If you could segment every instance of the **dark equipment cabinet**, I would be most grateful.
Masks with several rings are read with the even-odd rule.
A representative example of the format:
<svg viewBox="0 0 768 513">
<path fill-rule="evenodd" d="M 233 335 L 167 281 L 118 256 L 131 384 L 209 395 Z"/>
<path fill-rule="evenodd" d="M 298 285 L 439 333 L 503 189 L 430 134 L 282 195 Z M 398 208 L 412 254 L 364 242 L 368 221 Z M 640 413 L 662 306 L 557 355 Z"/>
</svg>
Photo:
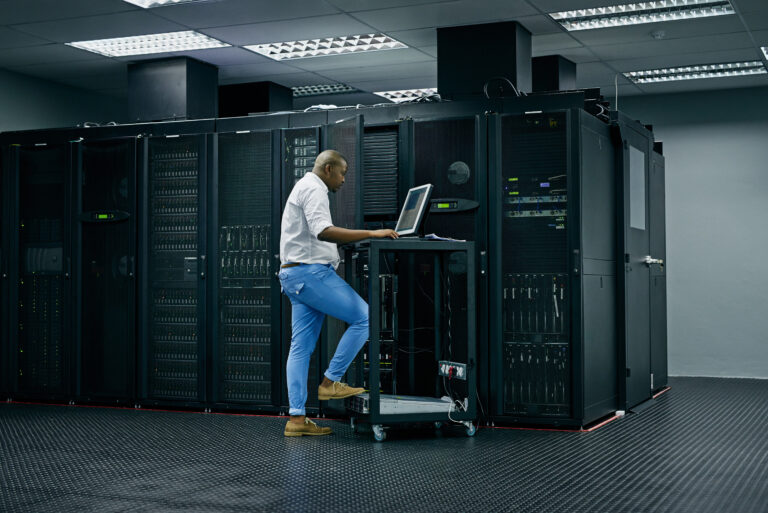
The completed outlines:
<svg viewBox="0 0 768 513">
<path fill-rule="evenodd" d="M 13 398 L 65 400 L 71 392 L 71 374 L 70 369 L 72 345 L 70 288 L 71 280 L 70 214 L 72 146 L 67 142 L 47 144 L 15 145 L 10 146 L 8 164 L 14 186 L 10 192 L 11 203 L 17 208 L 9 210 L 8 226 L 14 227 L 10 232 L 10 251 L 14 256 L 9 269 L 9 317 L 9 359 L 8 364 L 10 393 Z"/>
<path fill-rule="evenodd" d="M 280 193 L 278 167 L 274 165 L 279 158 L 280 141 L 275 130 L 255 130 L 243 132 L 219 133 L 214 140 L 212 155 L 213 168 L 210 184 L 211 226 L 215 228 L 210 235 L 211 254 L 216 255 L 212 265 L 213 293 L 210 328 L 212 332 L 212 402 L 217 406 L 261 409 L 280 406 L 282 365 L 281 350 L 281 304 L 279 283 L 273 278 L 278 261 L 274 256 L 279 250 Z"/>
<path fill-rule="evenodd" d="M 8 396 L 9 386 L 9 365 L 8 318 L 9 297 L 8 268 L 8 232 L 9 206 L 11 202 L 4 195 L 5 191 L 9 190 L 9 153 L 0 137 L 0 401 Z"/>
<path fill-rule="evenodd" d="M 651 326 L 651 391 L 657 391 L 667 386 L 668 382 L 666 277 L 665 264 L 651 266 L 650 300 L 651 304 L 650 320 Z M 650 254 L 655 258 L 666 261 L 665 200 L 665 160 L 663 155 L 654 151 L 651 155 L 651 171 L 649 177 L 650 250 Z"/>
<path fill-rule="evenodd" d="M 119 139 L 86 141 L 76 144 L 75 190 L 76 202 L 74 239 L 75 255 L 76 318 L 75 395 L 79 400 L 106 400 L 129 401 L 135 398 L 136 354 L 136 281 L 136 205 L 137 141 L 134 136 Z"/>
<path fill-rule="evenodd" d="M 141 195 L 140 250 L 139 268 L 141 279 L 140 297 L 139 400 L 153 404 L 170 402 L 179 405 L 201 405 L 206 399 L 206 349 L 205 312 L 207 256 L 206 251 L 206 177 L 208 138 L 204 135 L 153 136 L 142 140 L 142 160 L 146 163 L 140 184 Z"/>
<path fill-rule="evenodd" d="M 615 315 L 616 311 L 614 157 L 609 127 L 580 109 L 493 117 L 490 130 L 490 193 L 491 289 L 491 416 L 500 422 L 582 426 L 617 410 Z"/>
</svg>

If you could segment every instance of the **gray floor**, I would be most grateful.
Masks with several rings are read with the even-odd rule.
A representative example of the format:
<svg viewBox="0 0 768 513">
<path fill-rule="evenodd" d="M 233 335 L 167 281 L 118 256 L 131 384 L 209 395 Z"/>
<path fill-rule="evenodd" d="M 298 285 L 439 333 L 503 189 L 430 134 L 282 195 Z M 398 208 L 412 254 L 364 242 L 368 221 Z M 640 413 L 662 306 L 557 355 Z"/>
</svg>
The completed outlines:
<svg viewBox="0 0 768 513">
<path fill-rule="evenodd" d="M 585 511 L 640 512 L 767 512 L 768 504 L 768 380 L 677 378 L 652 407 L 605 425 L 592 433 L 481 429 L 474 438 L 467 438 L 462 429 L 436 436 L 433 432 L 391 432 L 385 443 L 373 443 L 370 435 L 353 433 L 347 423 L 324 421 L 336 430 L 333 436 L 316 438 L 283 438 L 283 418 L 16 404 L 0 404 L 0 511 L 95 511 L 335 511 L 440 512 L 466 511 L 577 512 Z"/>
</svg>

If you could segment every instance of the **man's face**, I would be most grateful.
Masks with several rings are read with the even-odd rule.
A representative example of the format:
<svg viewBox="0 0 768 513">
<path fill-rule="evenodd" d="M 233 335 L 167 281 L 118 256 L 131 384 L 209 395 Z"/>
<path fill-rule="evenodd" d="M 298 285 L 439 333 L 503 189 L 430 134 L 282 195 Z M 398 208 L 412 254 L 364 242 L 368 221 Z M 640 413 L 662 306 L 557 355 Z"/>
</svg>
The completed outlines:
<svg viewBox="0 0 768 513">
<path fill-rule="evenodd" d="M 347 163 L 343 162 L 342 164 L 327 164 L 327 170 L 329 167 L 330 174 L 327 185 L 329 189 L 333 192 L 338 191 L 344 183 L 347 170 Z"/>
</svg>

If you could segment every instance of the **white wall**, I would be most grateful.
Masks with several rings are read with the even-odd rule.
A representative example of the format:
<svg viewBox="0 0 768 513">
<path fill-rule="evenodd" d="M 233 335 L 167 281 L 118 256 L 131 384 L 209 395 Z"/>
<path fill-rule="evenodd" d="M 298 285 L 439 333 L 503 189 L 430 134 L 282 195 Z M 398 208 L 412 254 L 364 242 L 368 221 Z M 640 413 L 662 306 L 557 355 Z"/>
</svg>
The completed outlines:
<svg viewBox="0 0 768 513">
<path fill-rule="evenodd" d="M 768 87 L 683 94 L 619 98 L 619 109 L 644 123 L 653 125 L 657 140 L 663 141 L 666 161 L 666 188 L 669 375 L 768 377 Z"/>
<path fill-rule="evenodd" d="M 126 102 L 65 85 L 46 81 L 0 69 L 0 132 L 7 131 L 75 126 L 87 121 L 102 123 L 113 121 L 121 122 L 126 119 L 127 109 Z"/>
</svg>

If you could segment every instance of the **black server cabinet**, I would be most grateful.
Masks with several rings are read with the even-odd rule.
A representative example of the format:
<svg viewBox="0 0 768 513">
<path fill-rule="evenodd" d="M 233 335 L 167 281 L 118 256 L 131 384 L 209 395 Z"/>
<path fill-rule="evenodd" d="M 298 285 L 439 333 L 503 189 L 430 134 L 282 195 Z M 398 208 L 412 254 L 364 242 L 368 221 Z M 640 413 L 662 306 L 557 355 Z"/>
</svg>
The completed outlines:
<svg viewBox="0 0 768 513">
<path fill-rule="evenodd" d="M 475 241 L 477 276 L 476 310 L 478 317 L 476 324 L 477 356 L 477 389 L 483 405 L 488 403 L 488 377 L 487 264 L 488 239 L 487 218 L 487 121 L 484 115 L 468 115 L 452 116 L 447 111 L 445 117 L 421 119 L 417 118 L 413 121 L 408 160 L 409 176 L 400 178 L 407 181 L 409 186 L 433 183 L 432 205 L 424 226 L 424 232 L 462 240 Z M 423 262 L 417 256 L 410 268 L 419 270 L 409 282 L 405 296 L 399 307 L 414 317 L 416 326 L 421 318 L 426 322 L 430 315 L 433 299 L 428 292 L 434 279 L 430 262 Z M 412 332 L 407 334 L 409 347 L 413 346 L 420 350 L 418 339 L 429 337 L 427 333 Z M 458 260 L 450 261 L 448 277 L 467 266 L 457 253 Z M 467 294 L 460 286 L 452 292 L 460 296 Z M 458 339 L 458 354 L 467 351 L 460 345 L 466 343 Z M 465 332 L 465 326 L 457 325 L 453 329 L 458 333 Z M 463 317 L 458 314 L 456 322 L 463 323 Z"/>
<path fill-rule="evenodd" d="M 8 182 L 9 178 L 9 155 L 4 143 L 0 138 L 0 401 L 8 396 L 9 385 L 8 381 L 9 375 L 8 362 L 9 364 L 8 317 L 9 296 L 8 283 L 8 243 L 7 239 L 8 231 L 8 207 L 10 203 L 9 198 L 5 197 L 5 192 L 10 189 Z"/>
<path fill-rule="evenodd" d="M 71 279 L 70 215 L 72 147 L 70 143 L 44 144 L 13 145 L 10 150 L 10 165 L 14 186 L 8 195 L 12 206 L 7 226 L 15 227 L 10 231 L 10 250 L 14 255 L 9 266 L 9 326 L 9 367 L 10 393 L 13 398 L 23 398 L 61 400 L 68 398 L 72 391 L 70 370 L 72 345 L 71 332 Z"/>
<path fill-rule="evenodd" d="M 666 261 L 665 198 L 665 159 L 660 153 L 652 152 L 651 159 L 651 172 L 649 177 L 650 253 L 654 258 L 660 259 L 663 263 L 651 267 L 651 288 L 650 292 L 651 310 L 650 314 L 651 330 L 651 391 L 657 391 L 667 386 L 668 382 L 666 275 L 665 263 Z"/>
<path fill-rule="evenodd" d="M 281 216 L 293 186 L 308 172 L 312 171 L 315 160 L 320 151 L 321 141 L 320 126 L 309 127 L 287 128 L 279 131 L 280 143 L 280 183 L 281 193 L 280 210 Z M 283 330 L 281 336 L 282 358 L 282 366 L 281 405 L 287 410 L 289 405 L 287 393 L 287 383 L 284 371 L 290 349 L 291 335 L 291 306 L 288 298 L 282 296 L 281 314 Z M 306 405 L 308 414 L 318 413 L 319 403 L 317 397 L 317 388 L 319 384 L 319 355 L 322 351 L 316 350 L 310 361 L 308 384 L 308 396 Z M 275 261 L 276 269 L 280 265 L 279 256 L 279 246 L 274 252 L 277 256 Z M 275 243 L 279 245 L 279 226 Z"/>
<path fill-rule="evenodd" d="M 142 403 L 199 406 L 206 400 L 206 331 L 205 304 L 208 261 L 206 251 L 206 194 L 208 137 L 204 135 L 171 135 L 145 138 L 141 147 L 141 159 L 145 164 L 140 179 L 140 207 L 139 270 L 140 276 L 139 341 L 139 399 Z"/>
<path fill-rule="evenodd" d="M 211 298 L 212 359 L 211 382 L 212 402 L 221 407 L 271 409 L 280 406 L 282 377 L 280 287 L 274 276 L 279 261 L 273 257 L 279 250 L 280 189 L 278 172 L 279 146 L 278 132 L 260 130 L 216 134 L 212 154 L 213 164 L 210 185 L 211 220 L 210 247 L 213 256 Z"/>
<path fill-rule="evenodd" d="M 78 144 L 76 152 L 74 238 L 75 256 L 74 274 L 75 282 L 75 396 L 82 400 L 105 401 L 130 401 L 135 399 L 136 365 L 136 284 L 135 279 L 136 247 L 136 202 L 137 144 L 135 136 L 110 140 L 88 140 Z"/>
<path fill-rule="evenodd" d="M 616 298 L 615 245 L 614 154 L 608 126 L 579 109 L 538 113 L 496 116 L 490 121 L 490 211 L 491 272 L 491 413 L 494 421 L 582 426 L 617 410 L 615 302 Z"/>
</svg>

